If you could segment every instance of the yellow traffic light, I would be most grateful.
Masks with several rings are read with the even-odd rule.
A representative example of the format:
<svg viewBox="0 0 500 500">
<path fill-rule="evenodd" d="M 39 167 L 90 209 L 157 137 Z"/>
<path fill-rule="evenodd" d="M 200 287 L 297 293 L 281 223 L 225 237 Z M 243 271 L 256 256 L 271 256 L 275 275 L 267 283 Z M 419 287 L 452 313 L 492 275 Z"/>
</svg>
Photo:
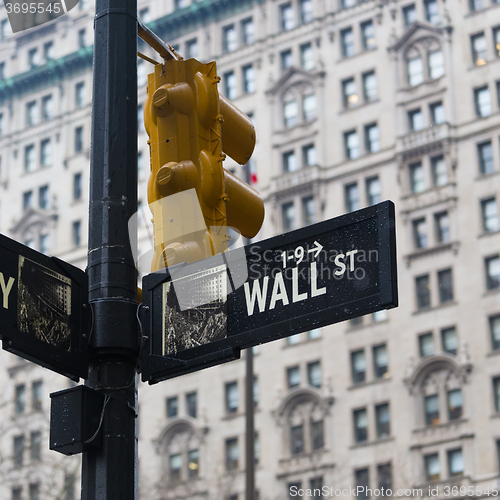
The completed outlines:
<svg viewBox="0 0 500 500">
<path fill-rule="evenodd" d="M 246 237 L 254 237 L 262 225 L 264 214 L 263 202 L 256 191 L 223 168 L 224 152 L 240 163 L 246 163 L 252 154 L 255 143 L 255 132 L 250 119 L 224 98 L 219 98 L 217 86 L 220 79 L 217 75 L 215 62 L 203 64 L 194 59 L 184 60 L 169 60 L 155 66 L 154 72 L 148 76 L 148 95 L 144 108 L 145 127 L 149 137 L 151 164 L 151 173 L 148 184 L 148 201 L 153 213 L 155 251 L 152 266 L 152 271 L 180 262 L 192 262 L 226 251 L 228 238 L 226 226 L 237 228 Z"/>
</svg>

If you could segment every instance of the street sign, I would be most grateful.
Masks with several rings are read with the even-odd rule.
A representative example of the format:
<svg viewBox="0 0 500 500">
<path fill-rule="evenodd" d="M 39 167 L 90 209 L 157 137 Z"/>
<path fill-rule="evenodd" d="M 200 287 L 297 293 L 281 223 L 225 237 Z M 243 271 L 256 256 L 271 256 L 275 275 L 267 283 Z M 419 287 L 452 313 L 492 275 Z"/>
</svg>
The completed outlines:
<svg viewBox="0 0 500 500">
<path fill-rule="evenodd" d="M 259 242 L 188 265 L 180 265 L 150 274 L 143 279 L 143 326 L 146 340 L 142 355 L 142 379 L 152 383 L 239 357 L 239 350 L 384 309 L 396 307 L 398 302 L 396 266 L 395 219 L 393 202 L 386 202 Z"/>
<path fill-rule="evenodd" d="M 54 257 L 49 257 L 0 234 L 0 336 L 3 348 L 33 362 L 74 379 L 87 378 L 88 372 L 87 305 L 88 281 L 85 272 Z"/>
</svg>

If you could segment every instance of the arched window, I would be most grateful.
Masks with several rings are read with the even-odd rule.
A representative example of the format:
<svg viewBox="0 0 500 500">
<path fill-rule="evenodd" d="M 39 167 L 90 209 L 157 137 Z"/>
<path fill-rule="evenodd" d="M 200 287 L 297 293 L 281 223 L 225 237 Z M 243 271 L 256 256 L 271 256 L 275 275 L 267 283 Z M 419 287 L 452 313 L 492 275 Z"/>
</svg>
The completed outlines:
<svg viewBox="0 0 500 500">
<path fill-rule="evenodd" d="M 418 39 L 407 49 L 405 54 L 406 68 L 406 76 L 408 85 L 412 87 L 419 85 L 425 81 L 437 79 L 444 75 L 445 71 L 444 62 L 444 58 L 440 42 L 438 38 L 430 36 Z"/>
</svg>

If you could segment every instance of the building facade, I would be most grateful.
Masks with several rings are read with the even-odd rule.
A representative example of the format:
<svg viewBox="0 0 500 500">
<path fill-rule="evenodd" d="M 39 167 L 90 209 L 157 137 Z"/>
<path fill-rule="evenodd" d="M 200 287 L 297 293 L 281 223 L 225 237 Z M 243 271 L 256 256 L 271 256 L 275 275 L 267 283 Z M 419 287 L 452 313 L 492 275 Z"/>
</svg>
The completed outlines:
<svg viewBox="0 0 500 500">
<path fill-rule="evenodd" d="M 400 497 L 429 497 L 429 487 L 441 498 L 497 495 L 500 443 L 500 234 L 498 210 L 500 182 L 500 3 L 493 0 L 371 0 L 363 3 L 355 0 L 139 0 L 139 18 L 184 56 L 217 61 L 221 93 L 252 117 L 257 131 L 257 146 L 251 162 L 244 168 L 227 159 L 224 167 L 250 180 L 265 199 L 266 219 L 256 241 L 389 199 L 396 204 L 400 307 L 294 336 L 255 348 L 255 417 L 256 485 L 259 500 L 280 500 L 299 496 L 299 489 L 364 487 L 357 496 L 363 498 L 382 496 L 381 487 Z M 0 11 L 0 232 L 40 250 L 85 267 L 86 257 L 92 69 L 93 4 L 80 0 L 79 6 L 56 21 L 12 36 L 3 6 Z M 141 499 L 197 498 L 240 500 L 244 498 L 245 360 L 239 360 L 155 385 L 139 387 L 139 454 Z M 78 458 L 60 457 L 47 450 L 49 392 L 69 386 L 69 381 L 3 352 L 5 429 L 0 438 L 2 499 L 78 498 Z M 140 205 L 147 210 L 148 150 L 142 114 L 150 63 L 138 60 L 139 105 L 138 169 Z M 139 255 L 151 250 L 146 220 L 139 223 Z M 154 59 L 156 54 L 141 42 L 139 50 Z M 149 272 L 146 258 L 140 261 L 142 274 Z M 353 496 L 348 490 L 330 496 Z"/>
</svg>

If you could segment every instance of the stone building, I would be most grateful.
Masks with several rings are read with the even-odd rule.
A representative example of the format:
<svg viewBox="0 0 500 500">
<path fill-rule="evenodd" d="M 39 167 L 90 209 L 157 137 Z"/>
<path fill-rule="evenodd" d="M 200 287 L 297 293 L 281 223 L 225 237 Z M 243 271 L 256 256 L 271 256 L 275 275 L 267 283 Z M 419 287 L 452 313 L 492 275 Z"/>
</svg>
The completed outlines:
<svg viewBox="0 0 500 500">
<path fill-rule="evenodd" d="M 246 169 L 226 159 L 226 167 L 242 177 L 248 175 L 265 200 L 266 220 L 257 240 L 390 199 L 396 203 L 400 307 L 259 346 L 255 355 L 256 484 L 260 500 L 283 500 L 304 488 L 390 487 L 394 496 L 424 497 L 436 486 L 440 498 L 473 496 L 497 495 L 500 442 L 500 231 L 498 211 L 500 150 L 500 3 L 493 0 L 367 0 L 201 0 L 139 0 L 139 15 L 147 25 L 185 56 L 217 61 L 221 92 L 254 119 L 258 138 L 255 153 Z M 16 35 L 10 35 L 4 7 L 0 7 L 0 232 L 84 268 L 86 256 L 92 66 L 92 4 L 81 0 L 78 7 L 56 21 Z M 141 499 L 193 498 L 244 499 L 244 394 L 245 360 L 240 360 L 140 389 L 139 440 Z M 77 498 L 78 462 L 47 451 L 49 392 L 69 386 L 66 380 L 4 352 L 4 428 L 0 438 L 2 499 Z M 139 109 L 139 201 L 147 206 L 148 149 Z M 139 103 L 144 103 L 149 62 L 138 61 Z M 145 222 L 139 228 L 141 254 L 150 249 Z M 142 44 L 140 50 L 154 58 L 154 53 Z"/>
</svg>

